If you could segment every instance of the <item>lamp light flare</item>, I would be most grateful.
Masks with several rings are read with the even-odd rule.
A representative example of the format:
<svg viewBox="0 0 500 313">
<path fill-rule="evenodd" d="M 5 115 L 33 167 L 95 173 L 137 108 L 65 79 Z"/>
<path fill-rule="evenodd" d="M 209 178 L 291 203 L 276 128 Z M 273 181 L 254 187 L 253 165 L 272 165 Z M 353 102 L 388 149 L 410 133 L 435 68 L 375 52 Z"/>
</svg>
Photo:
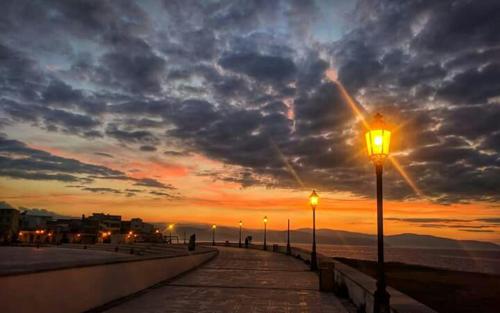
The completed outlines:
<svg viewBox="0 0 500 313">
<path fill-rule="evenodd" d="M 326 73 L 327 78 L 332 82 L 338 86 L 340 92 L 342 97 L 345 101 L 351 108 L 354 113 L 355 116 L 360 119 L 366 129 L 370 129 L 370 125 L 369 125 L 357 104 L 354 101 L 342 84 L 337 78 L 336 72 L 332 69 L 328 69 Z M 336 74 L 332 74 L 332 73 L 332 72 Z"/>
<path fill-rule="evenodd" d="M 389 155 L 388 159 L 390 160 L 392 164 L 400 174 L 407 183 L 418 196 L 424 199 L 428 199 L 412 180 L 402 167 L 394 156 L 390 155 Z"/>
<path fill-rule="evenodd" d="M 279 148 L 274 142 L 271 138 L 270 140 L 271 146 L 272 146 L 279 156 L 285 165 L 289 172 L 294 178 L 300 187 L 304 188 L 306 186 L 305 185 L 295 170 L 292 166 L 288 161 Z"/>
<path fill-rule="evenodd" d="M 342 84 L 337 78 L 336 72 L 332 69 L 329 69 L 325 72 L 328 79 L 337 85 L 345 102 L 350 106 L 355 116 L 362 121 L 363 125 L 366 129 L 371 129 L 371 128 L 358 106 L 354 101 Z M 422 198 L 426 198 L 422 191 L 419 189 L 410 177 L 395 158 L 394 156 L 389 155 L 388 158 L 394 166 L 399 173 L 410 187 L 418 196 Z M 380 139 L 375 139 L 375 145 L 380 145 Z"/>
</svg>

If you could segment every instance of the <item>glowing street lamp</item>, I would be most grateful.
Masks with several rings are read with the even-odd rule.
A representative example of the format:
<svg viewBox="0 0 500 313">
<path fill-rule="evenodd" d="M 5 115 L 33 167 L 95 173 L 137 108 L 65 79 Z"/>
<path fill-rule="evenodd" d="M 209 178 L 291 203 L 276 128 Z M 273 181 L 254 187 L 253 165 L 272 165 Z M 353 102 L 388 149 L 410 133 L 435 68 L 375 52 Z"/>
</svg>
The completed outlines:
<svg viewBox="0 0 500 313">
<path fill-rule="evenodd" d="M 317 266 L 316 242 L 316 232 L 315 221 L 315 217 L 316 205 L 317 207 L 319 201 L 319 197 L 317 193 L 316 193 L 314 189 L 309 197 L 309 201 L 312 208 L 313 214 L 313 239 L 311 257 L 311 261 L 310 266 L 312 271 L 316 271 L 318 269 Z"/>
<path fill-rule="evenodd" d="M 172 231 L 174 227 L 174 224 L 169 224 L 168 228 L 169 230 L 169 239 L 171 245 L 172 243 Z"/>
<path fill-rule="evenodd" d="M 239 248 L 243 247 L 242 246 L 242 227 L 243 223 L 240 219 L 239 224 Z"/>
<path fill-rule="evenodd" d="M 267 225 L 268 219 L 266 215 L 263 220 L 264 224 L 264 247 L 263 245 L 264 250 L 267 250 Z"/>
<path fill-rule="evenodd" d="M 212 245 L 215 246 L 215 232 L 217 227 L 214 223 L 212 226 Z"/>
<path fill-rule="evenodd" d="M 391 133 L 383 121 L 381 114 L 377 113 L 370 130 L 366 132 L 365 136 L 368 154 L 374 164 L 376 173 L 377 212 L 377 231 L 378 253 L 377 286 L 374 297 L 374 312 L 378 313 L 382 312 L 385 313 L 390 311 L 389 304 L 389 298 L 390 296 L 386 290 L 386 286 L 384 264 L 383 222 L 383 204 L 382 181 L 383 164 L 389 153 Z"/>
</svg>

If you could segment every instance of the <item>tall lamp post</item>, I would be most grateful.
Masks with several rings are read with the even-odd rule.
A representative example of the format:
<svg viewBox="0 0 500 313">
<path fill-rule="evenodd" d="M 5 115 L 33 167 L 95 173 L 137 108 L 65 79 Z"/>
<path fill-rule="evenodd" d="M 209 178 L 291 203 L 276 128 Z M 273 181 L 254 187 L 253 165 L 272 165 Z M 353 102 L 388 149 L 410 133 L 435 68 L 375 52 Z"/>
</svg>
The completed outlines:
<svg viewBox="0 0 500 313">
<path fill-rule="evenodd" d="M 243 247 L 242 246 L 242 227 L 243 223 L 240 219 L 239 224 L 239 248 Z"/>
<path fill-rule="evenodd" d="M 217 227 L 214 223 L 212 226 L 212 245 L 215 246 L 215 235 L 216 227 Z"/>
<path fill-rule="evenodd" d="M 317 207 L 319 201 L 319 197 L 317 193 L 316 193 L 314 189 L 309 197 L 310 204 L 312 208 L 313 214 L 313 240 L 312 244 L 311 261 L 310 267 L 312 271 L 316 271 L 318 269 L 317 266 L 316 242 L 316 226 L 315 219 L 316 205 Z"/>
<path fill-rule="evenodd" d="M 264 224 L 264 247 L 263 245 L 264 250 L 267 250 L 267 224 L 268 220 L 266 215 L 263 220 Z"/>
<path fill-rule="evenodd" d="M 290 237 L 290 219 L 288 219 L 287 236 L 287 241 L 286 254 L 291 255 Z"/>
<path fill-rule="evenodd" d="M 375 167 L 376 177 L 377 207 L 377 237 L 378 247 L 377 286 L 374 297 L 374 313 L 386 313 L 390 312 L 389 301 L 390 296 L 386 290 L 386 285 L 384 265 L 383 218 L 383 203 L 382 180 L 383 164 L 389 153 L 391 133 L 383 121 L 381 114 L 377 113 L 372 124 L 370 129 L 366 132 L 365 136 L 368 154 Z"/>
</svg>

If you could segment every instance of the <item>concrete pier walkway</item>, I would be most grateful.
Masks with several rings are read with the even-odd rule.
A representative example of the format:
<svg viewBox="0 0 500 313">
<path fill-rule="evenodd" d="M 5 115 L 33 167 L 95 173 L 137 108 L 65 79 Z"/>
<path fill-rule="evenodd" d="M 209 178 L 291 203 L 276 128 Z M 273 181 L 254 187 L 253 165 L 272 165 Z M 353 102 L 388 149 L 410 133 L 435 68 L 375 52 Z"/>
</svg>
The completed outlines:
<svg viewBox="0 0 500 313">
<path fill-rule="evenodd" d="M 343 313 L 347 312 L 337 298 L 331 293 L 321 293 L 318 289 L 318 276 L 308 270 L 307 266 L 301 261 L 285 255 L 257 250 L 218 247 L 220 253 L 215 259 L 201 267 L 179 278 L 159 287 L 150 289 L 147 292 L 122 302 L 104 312 L 111 313 L 123 313 L 140 312 L 147 313 L 180 312 L 195 313 L 208 312 L 212 313 L 217 312 L 276 312 L 318 312 Z"/>
</svg>

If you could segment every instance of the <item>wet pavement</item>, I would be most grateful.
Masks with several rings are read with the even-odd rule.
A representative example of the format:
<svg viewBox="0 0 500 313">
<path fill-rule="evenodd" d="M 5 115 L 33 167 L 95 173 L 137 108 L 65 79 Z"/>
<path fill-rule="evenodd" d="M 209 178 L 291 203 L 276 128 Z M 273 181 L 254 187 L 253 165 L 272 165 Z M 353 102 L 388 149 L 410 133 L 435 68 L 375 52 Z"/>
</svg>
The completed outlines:
<svg viewBox="0 0 500 313">
<path fill-rule="evenodd" d="M 138 312 L 149 313 L 182 312 L 190 313 L 199 312 L 257 312 L 316 312 L 343 313 L 347 312 L 338 299 L 331 293 L 323 293 L 318 290 L 319 283 L 317 274 L 310 272 L 307 267 L 302 261 L 280 254 L 250 249 L 243 249 L 219 247 L 220 254 L 214 260 L 199 268 L 179 278 L 157 287 L 150 289 L 139 295 L 120 302 L 115 306 L 104 312 L 111 313 L 125 313 Z"/>
</svg>

